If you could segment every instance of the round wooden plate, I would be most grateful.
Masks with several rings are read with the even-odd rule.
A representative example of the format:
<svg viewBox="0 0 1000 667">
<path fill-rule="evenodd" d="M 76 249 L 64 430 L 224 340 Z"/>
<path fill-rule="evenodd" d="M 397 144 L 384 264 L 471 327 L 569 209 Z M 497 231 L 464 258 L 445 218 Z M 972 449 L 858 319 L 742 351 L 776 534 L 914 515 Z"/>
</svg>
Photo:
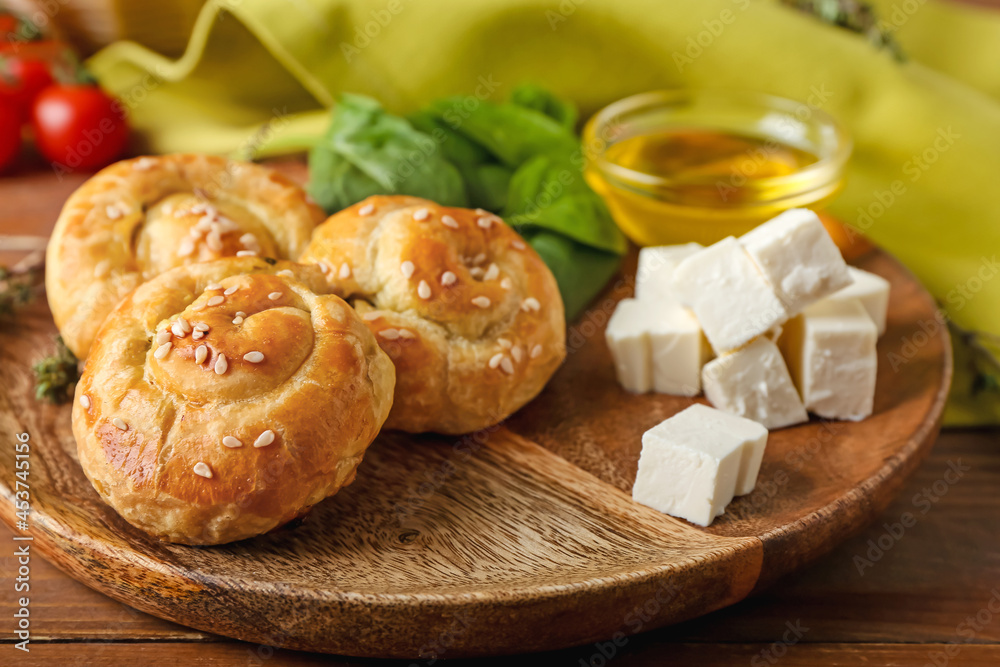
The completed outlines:
<svg viewBox="0 0 1000 667">
<path fill-rule="evenodd" d="M 693 400 L 661 395 L 631 396 L 617 387 L 602 332 L 617 300 L 631 294 L 630 281 L 619 279 L 569 331 L 569 359 L 540 397 L 499 428 L 458 438 L 385 434 L 375 441 L 354 485 L 318 506 L 301 525 L 233 545 L 199 549 L 160 543 L 131 527 L 101 502 L 77 464 L 68 406 L 47 406 L 33 400 L 30 363 L 50 351 L 54 325 L 44 303 L 30 307 L 0 331 L 0 516 L 38 551 L 85 584 L 140 610 L 192 627 L 253 642 L 356 656 L 403 657 L 452 657 L 555 649 L 678 622 L 734 603 L 821 554 L 874 518 L 901 487 L 935 440 L 951 374 L 950 342 L 933 300 L 904 268 L 880 250 L 853 248 L 851 262 L 888 278 L 892 284 L 888 331 L 881 340 L 875 415 L 859 423 L 815 421 L 771 434 L 755 492 L 737 499 L 709 529 L 701 529 L 630 501 L 642 432 L 690 404 Z M 19 531 L 15 514 L 15 437 L 22 432 L 30 435 L 30 528 Z M 623 275 L 634 272 L 633 256 Z"/>
</svg>

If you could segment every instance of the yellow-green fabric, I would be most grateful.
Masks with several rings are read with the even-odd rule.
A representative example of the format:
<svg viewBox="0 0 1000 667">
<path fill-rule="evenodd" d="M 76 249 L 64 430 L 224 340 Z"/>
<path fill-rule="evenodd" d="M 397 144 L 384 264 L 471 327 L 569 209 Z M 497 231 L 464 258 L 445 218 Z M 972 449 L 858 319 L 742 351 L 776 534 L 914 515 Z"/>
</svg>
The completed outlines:
<svg viewBox="0 0 1000 667">
<path fill-rule="evenodd" d="M 1000 269 L 993 262 L 1000 249 L 1000 206 L 997 202 L 1000 150 L 1000 13 L 916 0 L 878 1 L 888 21 L 895 7 L 903 13 L 896 36 L 912 59 L 901 65 L 860 37 L 773 2 L 730 0 L 671 3 L 656 0 L 210 0 L 200 14 L 184 57 L 172 62 L 130 42 L 113 43 L 87 63 L 105 86 L 125 100 L 150 152 L 199 151 L 261 156 L 305 148 L 326 124 L 325 110 L 341 90 L 373 95 L 393 111 L 408 112 L 433 99 L 450 94 L 481 94 L 499 98 L 520 81 L 534 80 L 577 102 L 585 115 L 611 101 L 640 91 L 668 87 L 750 88 L 801 100 L 829 110 L 849 127 L 856 141 L 847 187 L 831 209 L 844 220 L 857 226 L 911 267 L 962 328 L 1000 334 Z M 1000 399 L 995 391 L 970 396 L 971 379 L 962 352 L 946 422 L 951 424 L 1000 423 Z"/>
</svg>

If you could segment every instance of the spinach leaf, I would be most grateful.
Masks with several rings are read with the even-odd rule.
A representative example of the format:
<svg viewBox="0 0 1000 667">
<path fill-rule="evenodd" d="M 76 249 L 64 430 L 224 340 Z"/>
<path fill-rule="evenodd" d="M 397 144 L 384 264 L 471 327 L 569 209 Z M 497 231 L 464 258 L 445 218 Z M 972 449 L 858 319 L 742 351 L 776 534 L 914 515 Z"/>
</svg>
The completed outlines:
<svg viewBox="0 0 1000 667">
<path fill-rule="evenodd" d="M 467 199 L 462 179 L 457 168 L 446 160 L 431 137 L 413 128 L 405 119 L 388 114 L 374 99 L 345 93 L 339 99 L 326 134 L 310 153 L 310 193 L 327 212 L 336 212 L 370 195 L 391 193 L 421 196 L 449 206 L 466 206 Z"/>
<path fill-rule="evenodd" d="M 527 233 L 526 238 L 553 273 L 559 286 L 564 305 L 567 320 L 572 320 L 578 316 L 616 273 L 621 263 L 621 257 L 576 242 L 565 236 L 542 230 Z"/>
<path fill-rule="evenodd" d="M 556 121 L 567 130 L 574 131 L 578 118 L 575 106 L 558 97 L 546 89 L 536 84 L 530 83 L 522 83 L 512 90 L 509 101 L 513 104 L 538 111 L 548 116 Z"/>
</svg>

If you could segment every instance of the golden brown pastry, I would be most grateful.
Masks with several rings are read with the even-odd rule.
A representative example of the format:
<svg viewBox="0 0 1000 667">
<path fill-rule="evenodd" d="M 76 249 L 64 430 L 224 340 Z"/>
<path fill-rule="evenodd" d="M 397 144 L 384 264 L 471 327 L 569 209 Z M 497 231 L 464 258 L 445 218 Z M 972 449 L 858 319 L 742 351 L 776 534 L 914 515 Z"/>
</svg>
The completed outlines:
<svg viewBox="0 0 1000 667">
<path fill-rule="evenodd" d="M 539 256 L 501 219 L 485 211 L 443 207 L 427 200 L 403 196 L 374 196 L 332 216 L 317 229 L 301 261 L 319 263 L 335 293 L 351 301 L 396 366 L 397 382 L 393 408 L 386 426 L 413 432 L 432 431 L 455 434 L 483 428 L 501 421 L 539 393 L 565 356 L 565 326 L 563 305 L 554 277 Z"/>
<path fill-rule="evenodd" d="M 81 465 L 99 494 L 130 523 L 164 540 L 189 544 L 218 544 L 254 536 L 290 521 L 353 480 L 357 466 L 388 415 L 394 386 L 394 368 L 354 310 L 338 297 L 330 294 L 317 267 L 257 258 L 234 258 L 176 268 L 144 284 L 122 300 L 100 328 L 76 392 L 72 423 Z"/>
<path fill-rule="evenodd" d="M 253 254 L 282 259 L 297 259 L 306 246 L 313 230 L 325 215 L 297 185 L 266 167 L 201 155 L 168 155 L 128 160 L 109 166 L 84 183 L 66 202 L 48 246 L 46 284 L 50 308 L 66 344 L 81 360 L 87 356 L 93 338 L 105 317 L 125 294 L 154 276 L 177 266 L 229 256 Z"/>
</svg>

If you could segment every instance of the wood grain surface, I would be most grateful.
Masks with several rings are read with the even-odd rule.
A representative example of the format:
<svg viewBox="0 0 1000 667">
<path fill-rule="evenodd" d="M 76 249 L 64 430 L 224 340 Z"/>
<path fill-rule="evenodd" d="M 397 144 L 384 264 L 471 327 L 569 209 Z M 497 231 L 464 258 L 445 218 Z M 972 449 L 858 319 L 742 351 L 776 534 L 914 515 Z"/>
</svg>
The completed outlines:
<svg viewBox="0 0 1000 667">
<path fill-rule="evenodd" d="M 32 433 L 33 544 L 63 569 L 109 595 L 144 610 L 201 629 L 261 643 L 358 655 L 431 656 L 441 649 L 433 638 L 446 637 L 450 656 L 538 650 L 604 640 L 618 632 L 631 633 L 690 618 L 736 602 L 828 550 L 872 519 L 891 499 L 932 443 L 950 371 L 946 331 L 939 330 L 894 371 L 885 360 L 934 315 L 934 303 L 899 265 L 879 251 L 857 243 L 849 249 L 853 262 L 887 276 L 894 284 L 889 331 L 882 342 L 877 415 L 861 424 L 815 423 L 773 433 L 757 491 L 737 501 L 711 529 L 702 530 L 632 503 L 628 497 L 643 430 L 688 405 L 691 400 L 665 396 L 632 397 L 616 388 L 602 330 L 616 300 L 631 293 L 628 278 L 612 285 L 570 332 L 570 358 L 543 395 L 502 428 L 464 438 L 384 436 L 374 445 L 355 486 L 320 506 L 300 527 L 227 547 L 199 550 L 151 542 L 101 503 L 78 469 L 66 407 L 40 406 L 32 400 L 27 362 L 45 352 L 54 329 L 43 303 L 23 311 L 17 327 L 0 332 L 0 440 L 22 431 Z M 12 524 L 10 489 L 12 442 L 3 441 L 0 454 L 3 519 Z M 635 611 L 648 604 L 637 628 Z M 285 171 L 302 174 L 294 162 Z"/>
</svg>

